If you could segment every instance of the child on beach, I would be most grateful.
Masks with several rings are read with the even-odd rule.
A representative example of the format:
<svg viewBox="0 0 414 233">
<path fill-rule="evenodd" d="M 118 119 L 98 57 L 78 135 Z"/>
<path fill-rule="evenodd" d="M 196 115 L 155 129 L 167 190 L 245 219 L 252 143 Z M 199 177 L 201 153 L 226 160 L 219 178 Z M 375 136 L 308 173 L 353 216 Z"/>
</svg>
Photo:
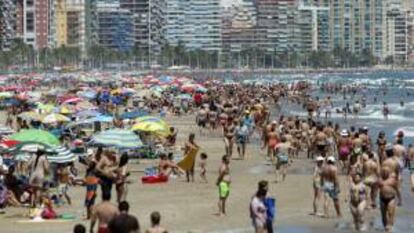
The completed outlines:
<svg viewBox="0 0 414 233">
<path fill-rule="evenodd" d="M 206 177 L 206 173 L 207 159 L 208 157 L 206 153 L 202 153 L 200 154 L 201 160 L 199 163 L 200 169 L 200 176 L 205 183 L 208 183 L 208 181 Z"/>
</svg>

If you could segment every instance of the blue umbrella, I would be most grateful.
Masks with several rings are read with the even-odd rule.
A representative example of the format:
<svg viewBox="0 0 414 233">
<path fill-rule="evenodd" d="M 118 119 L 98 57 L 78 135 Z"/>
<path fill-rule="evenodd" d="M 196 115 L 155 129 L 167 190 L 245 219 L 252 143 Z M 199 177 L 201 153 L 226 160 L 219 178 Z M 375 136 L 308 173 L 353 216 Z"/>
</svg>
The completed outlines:
<svg viewBox="0 0 414 233">
<path fill-rule="evenodd" d="M 98 115 L 98 116 L 88 119 L 89 120 L 92 122 L 111 122 L 113 121 L 113 117 L 105 115 Z"/>
<path fill-rule="evenodd" d="M 137 135 L 133 132 L 129 130 L 121 129 L 111 129 L 99 133 L 93 136 L 89 144 L 100 146 L 114 147 L 118 148 L 129 149 L 140 148 L 144 145 L 143 144 L 138 135 Z"/>
<path fill-rule="evenodd" d="M 97 93 L 93 91 L 85 91 L 78 94 L 80 95 L 78 96 L 89 99 L 94 99 L 97 95 Z"/>
<path fill-rule="evenodd" d="M 144 116 L 148 115 L 148 112 L 144 111 L 134 111 L 132 112 L 125 112 L 121 115 L 121 119 L 133 119 Z"/>
</svg>

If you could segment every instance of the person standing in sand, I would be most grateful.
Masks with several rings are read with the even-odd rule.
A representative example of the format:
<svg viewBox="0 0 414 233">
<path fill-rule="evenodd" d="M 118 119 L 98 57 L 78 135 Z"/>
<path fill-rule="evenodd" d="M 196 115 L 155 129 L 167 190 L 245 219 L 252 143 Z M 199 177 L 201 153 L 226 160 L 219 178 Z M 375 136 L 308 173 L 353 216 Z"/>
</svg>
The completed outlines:
<svg viewBox="0 0 414 233">
<path fill-rule="evenodd" d="M 364 214 L 367 203 L 367 192 L 365 184 L 362 181 L 362 175 L 361 173 L 357 173 L 352 176 L 352 181 L 350 187 L 350 207 L 351 213 L 353 217 L 355 228 L 358 231 L 364 229 Z"/>
<path fill-rule="evenodd" d="M 187 142 L 185 143 L 184 152 L 185 155 L 189 154 L 192 150 L 196 150 L 200 147 L 195 143 L 195 134 L 193 133 L 191 133 Z M 194 182 L 194 176 L 195 158 L 192 165 L 192 167 L 188 170 L 186 172 L 187 182 L 190 182 L 190 178 L 191 178 L 191 182 Z"/>
<path fill-rule="evenodd" d="M 337 172 L 337 168 L 335 165 L 335 158 L 331 156 L 327 158 L 327 163 L 323 168 L 321 178 L 321 182 L 324 193 L 325 191 L 324 212 L 324 216 L 328 218 L 328 203 L 329 199 L 333 199 L 334 205 L 337 215 L 338 218 L 341 218 L 342 216 L 340 208 L 339 197 L 340 190 L 338 176 Z"/>
<path fill-rule="evenodd" d="M 222 163 L 219 169 L 219 175 L 216 184 L 218 186 L 219 192 L 219 200 L 218 204 L 219 210 L 218 216 L 225 216 L 226 214 L 226 200 L 227 200 L 230 193 L 230 185 L 231 181 L 230 174 L 230 170 L 229 165 L 230 161 L 228 156 L 224 155 L 222 158 Z"/>
<path fill-rule="evenodd" d="M 369 191 L 369 202 L 368 204 L 370 204 L 372 208 L 376 208 L 376 199 L 378 192 L 377 182 L 379 177 L 379 171 L 380 171 L 378 162 L 375 160 L 374 155 L 370 150 L 368 153 L 368 157 L 364 158 L 363 169 L 363 177 L 365 178 L 364 182 L 367 187 Z"/>
<path fill-rule="evenodd" d="M 280 176 L 279 172 L 281 171 L 282 175 L 282 182 L 286 180 L 285 179 L 287 174 L 287 168 L 289 161 L 289 154 L 292 149 L 293 148 L 289 145 L 291 144 L 287 142 L 285 135 L 281 137 L 281 142 L 275 146 L 276 156 L 276 182 L 279 182 Z"/>
<path fill-rule="evenodd" d="M 231 159 L 233 152 L 234 141 L 235 133 L 235 127 L 233 123 L 233 120 L 229 120 L 225 126 L 223 128 L 223 132 L 224 140 L 226 155 L 230 157 Z"/>
<path fill-rule="evenodd" d="M 392 230 L 394 223 L 395 212 L 397 203 L 398 193 L 398 180 L 388 166 L 383 166 L 381 169 L 381 178 L 379 182 L 380 192 L 380 203 L 382 219 L 382 222 L 386 232 L 392 232 Z"/>
<path fill-rule="evenodd" d="M 46 175 L 49 171 L 49 163 L 44 153 L 44 151 L 40 150 L 38 150 L 35 156 L 32 156 L 28 164 L 28 168 L 30 172 L 29 184 L 32 188 L 33 192 L 31 203 L 34 208 L 38 204 L 40 204 L 41 200 L 43 185 L 45 178 Z"/>
<path fill-rule="evenodd" d="M 106 192 L 102 192 L 102 202 L 92 208 L 91 215 L 90 229 L 90 233 L 93 233 L 96 222 L 98 221 L 98 229 L 97 233 L 109 233 L 108 226 L 109 222 L 120 213 L 117 207 L 117 206 L 110 202 L 110 197 L 111 199 L 110 193 Z"/>
<path fill-rule="evenodd" d="M 325 160 L 324 159 L 322 156 L 318 156 L 316 159 L 316 165 L 314 169 L 313 180 L 314 197 L 313 202 L 313 215 L 317 216 L 322 215 L 318 213 L 318 202 L 321 197 L 322 193 L 321 180 L 323 165 Z"/>
</svg>

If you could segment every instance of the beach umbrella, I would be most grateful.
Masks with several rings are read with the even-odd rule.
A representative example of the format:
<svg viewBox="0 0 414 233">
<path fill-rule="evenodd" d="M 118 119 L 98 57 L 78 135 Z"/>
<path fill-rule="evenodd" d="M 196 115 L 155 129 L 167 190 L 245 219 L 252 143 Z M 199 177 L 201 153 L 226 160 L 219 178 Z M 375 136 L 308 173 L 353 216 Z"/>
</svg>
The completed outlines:
<svg viewBox="0 0 414 233">
<path fill-rule="evenodd" d="M 94 99 L 96 96 L 98 94 L 94 91 L 82 91 L 84 92 L 79 92 L 78 95 L 83 98 L 90 99 Z"/>
<path fill-rule="evenodd" d="M 91 103 L 86 101 L 81 101 L 83 102 L 78 102 L 75 107 L 75 108 L 77 111 L 88 110 L 94 110 L 99 109 Z"/>
<path fill-rule="evenodd" d="M 192 99 L 191 95 L 187 94 L 181 94 L 176 97 L 177 99 L 186 100 L 191 100 Z"/>
<path fill-rule="evenodd" d="M 9 127 L 2 125 L 0 125 L 0 135 L 8 135 L 14 133 L 14 130 Z"/>
<path fill-rule="evenodd" d="M 0 147 L 4 148 L 8 149 L 6 148 L 11 148 L 19 144 L 20 142 L 15 140 L 5 139 L 4 139 L 0 141 Z"/>
<path fill-rule="evenodd" d="M 132 112 L 125 112 L 121 115 L 121 119 L 133 119 L 144 116 L 148 115 L 148 112 L 144 111 L 134 111 Z"/>
<path fill-rule="evenodd" d="M 46 116 L 42 119 L 42 123 L 47 124 L 52 124 L 60 122 L 69 122 L 70 120 L 69 118 L 65 116 L 60 114 L 53 113 Z"/>
<path fill-rule="evenodd" d="M 30 143 L 24 143 L 26 144 L 19 145 L 9 151 L 14 154 L 14 159 L 17 161 L 29 161 L 32 155 L 31 153 L 34 153 L 40 150 L 45 151 L 47 159 L 51 163 L 65 163 L 72 162 L 76 161 L 77 157 L 75 154 L 70 151 L 67 147 L 63 146 L 57 146 L 49 147 L 42 144 Z"/>
<path fill-rule="evenodd" d="M 84 110 L 82 111 L 81 111 L 77 113 L 76 112 L 76 116 L 80 118 L 84 118 L 95 117 L 101 115 L 101 113 L 95 110 Z"/>
<path fill-rule="evenodd" d="M 0 98 L 10 98 L 14 95 L 13 94 L 12 92 L 0 92 Z"/>
<path fill-rule="evenodd" d="M 132 126 L 132 130 L 153 133 L 162 136 L 167 136 L 169 133 L 169 127 L 167 123 L 166 123 L 162 120 L 156 117 L 149 116 L 147 117 L 142 117 L 138 118 L 134 121 L 138 122 Z"/>
<path fill-rule="evenodd" d="M 45 116 L 37 112 L 31 111 L 27 112 L 24 112 L 18 115 L 21 119 L 26 120 L 30 120 L 41 121 L 43 118 Z"/>
<path fill-rule="evenodd" d="M 55 106 L 51 104 L 45 104 L 39 103 L 37 107 L 38 109 L 42 110 L 42 112 L 50 113 L 51 112 L 55 109 Z"/>
<path fill-rule="evenodd" d="M 93 136 L 89 144 L 103 146 L 120 148 L 127 149 L 139 148 L 143 146 L 143 144 L 138 135 L 137 135 L 133 132 L 129 130 L 121 129 L 112 129 L 104 131 L 103 131 Z"/>
<path fill-rule="evenodd" d="M 42 144 L 49 146 L 56 146 L 60 144 L 58 139 L 52 134 L 46 131 L 42 130 L 32 129 L 28 129 L 30 130 L 23 130 L 17 133 L 10 136 L 9 139 L 18 141 L 23 142 L 39 143 Z"/>
<path fill-rule="evenodd" d="M 73 97 L 75 98 L 70 98 L 65 100 L 64 102 L 63 100 L 63 104 L 73 104 L 78 103 L 82 101 L 82 99 L 77 97 Z"/>
<path fill-rule="evenodd" d="M 110 123 L 108 122 L 113 122 L 113 117 L 105 115 L 98 115 L 98 116 L 88 119 L 89 120 L 92 122 L 105 122 Z"/>
</svg>

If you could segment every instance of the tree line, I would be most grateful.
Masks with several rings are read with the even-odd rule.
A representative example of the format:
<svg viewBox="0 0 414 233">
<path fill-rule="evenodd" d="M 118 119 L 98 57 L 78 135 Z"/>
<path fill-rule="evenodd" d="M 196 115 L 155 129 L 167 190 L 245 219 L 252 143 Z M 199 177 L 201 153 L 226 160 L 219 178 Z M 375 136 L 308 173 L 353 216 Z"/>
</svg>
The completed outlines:
<svg viewBox="0 0 414 233">
<path fill-rule="evenodd" d="M 177 66 L 186 66 L 196 69 L 235 68 L 247 68 L 252 69 L 265 68 L 269 69 L 274 68 L 341 68 L 368 67 L 376 65 L 380 62 L 369 49 L 365 49 L 360 53 L 353 53 L 342 48 L 336 48 L 332 51 L 313 51 L 309 53 L 301 53 L 297 51 L 288 51 L 280 52 L 263 50 L 257 47 L 247 47 L 238 51 L 220 52 L 216 51 L 192 50 L 187 49 L 181 41 L 175 46 L 167 44 L 163 46 L 159 55 L 150 54 L 147 49 L 136 46 L 126 52 L 122 52 L 97 45 L 92 46 L 86 50 L 87 56 L 82 57 L 82 51 L 77 47 L 62 47 L 50 49 L 46 48 L 36 52 L 32 47 L 26 44 L 21 39 L 17 39 L 13 41 L 10 51 L 6 51 L 0 52 L 0 69 L 6 69 L 12 66 L 31 68 L 49 69 L 59 65 L 60 67 L 69 66 L 76 67 L 82 64 L 88 68 L 105 68 L 112 64 L 125 64 L 133 68 L 145 68 L 153 64 L 158 64 L 164 67 Z M 384 62 L 387 64 L 394 64 L 393 57 L 387 57 Z"/>
</svg>

